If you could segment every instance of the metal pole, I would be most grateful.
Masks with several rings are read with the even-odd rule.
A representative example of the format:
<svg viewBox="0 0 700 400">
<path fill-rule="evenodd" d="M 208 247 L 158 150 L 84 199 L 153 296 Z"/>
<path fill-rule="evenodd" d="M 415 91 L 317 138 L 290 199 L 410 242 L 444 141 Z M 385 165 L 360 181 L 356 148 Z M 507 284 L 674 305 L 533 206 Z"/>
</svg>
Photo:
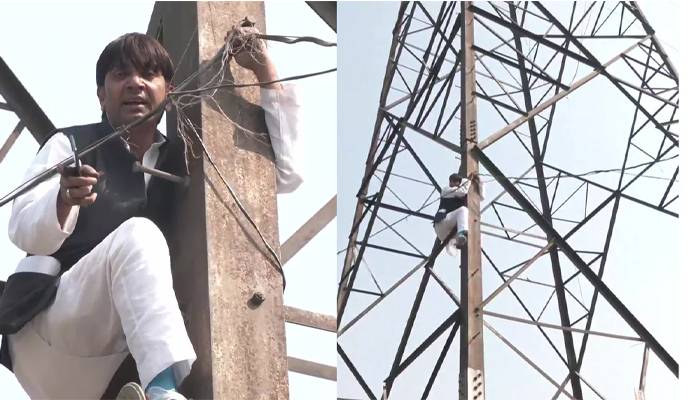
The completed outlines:
<svg viewBox="0 0 700 400">
<path fill-rule="evenodd" d="M 479 307 L 482 302 L 481 233 L 481 213 L 480 206 L 481 196 L 478 185 L 471 185 L 467 196 L 468 218 L 468 247 L 461 251 L 460 293 L 461 307 L 459 390 L 459 400 L 485 400 L 484 371 L 483 315 Z M 461 154 L 460 175 L 465 176 L 479 176 L 479 161 L 472 155 L 471 150 L 476 144 L 478 140 L 476 105 L 475 53 L 472 47 L 474 43 L 474 14 L 469 8 L 470 2 L 461 4 L 464 21 L 462 28 L 463 45 L 462 84 L 462 103 L 460 132 Z"/>
</svg>

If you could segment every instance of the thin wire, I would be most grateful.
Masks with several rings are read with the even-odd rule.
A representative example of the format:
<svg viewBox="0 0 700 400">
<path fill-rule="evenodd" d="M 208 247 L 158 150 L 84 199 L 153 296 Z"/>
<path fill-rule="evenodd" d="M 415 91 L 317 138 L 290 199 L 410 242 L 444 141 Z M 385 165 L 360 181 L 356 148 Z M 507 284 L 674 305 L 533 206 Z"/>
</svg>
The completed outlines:
<svg viewBox="0 0 700 400">
<path fill-rule="evenodd" d="M 57 168 L 60 166 L 68 166 L 72 164 L 73 160 L 73 154 L 47 169 L 27 180 L 18 186 L 9 193 L 0 199 L 0 208 L 4 205 L 30 190 L 40 183 L 49 179 L 58 173 Z M 108 141 L 116 137 L 120 137 L 129 132 L 130 129 L 142 123 L 154 115 L 164 110 L 168 101 L 167 97 L 160 105 L 148 113 L 136 120 L 116 130 L 92 143 L 79 152 L 77 156 L 82 157 L 99 147 Z M 59 128 L 53 132 L 63 131 L 66 128 Z"/>
<path fill-rule="evenodd" d="M 202 147 L 204 153 L 207 159 L 214 169 L 218 176 L 224 184 L 235 203 L 248 221 L 253 227 L 269 252 L 277 263 L 273 265 L 280 274 L 282 278 L 283 291 L 286 289 L 286 278 L 282 267 L 282 263 L 277 254 L 267 241 L 257 225 L 249 214 L 228 182 L 219 169 L 216 163 L 213 159 L 206 146 L 201 139 L 195 130 L 194 136 Z"/>
<path fill-rule="evenodd" d="M 619 172 L 624 171 L 620 167 L 615 169 L 607 169 L 593 170 L 578 174 L 567 174 L 559 178 L 577 178 L 604 173 Z M 636 169 L 645 166 L 659 162 L 665 162 L 677 158 L 679 155 L 675 155 L 668 158 L 639 164 L 625 168 L 624 170 Z M 537 177 L 506 177 L 507 179 L 512 180 L 516 179 L 521 180 L 537 180 Z M 667 181 L 671 181 L 671 178 L 666 178 L 654 176 L 641 176 L 645 178 L 664 180 Z M 555 179 L 559 177 L 557 174 L 553 176 L 547 176 L 543 179 Z M 484 183 L 496 181 L 496 178 L 484 181 Z M 494 177 L 490 174 L 479 174 L 485 176 Z M 675 178 L 674 182 L 679 182 L 679 180 Z M 624 174 L 629 175 L 629 172 L 624 172 Z"/>
<path fill-rule="evenodd" d="M 186 94 L 193 94 L 205 92 L 205 91 L 223 88 L 240 88 L 256 86 L 260 86 L 306 78 L 321 75 L 337 71 L 337 68 L 333 68 L 325 70 L 306 74 L 293 76 L 276 80 L 256 83 L 228 84 L 206 87 L 198 89 L 188 90 L 174 91 L 169 94 L 172 96 L 178 96 Z"/>
<path fill-rule="evenodd" d="M 315 37 L 307 36 L 298 36 L 276 35 L 268 35 L 260 34 L 255 37 L 266 40 L 276 41 L 288 44 L 294 44 L 302 42 L 310 42 L 321 46 L 328 47 L 337 47 L 336 43 L 330 42 L 325 41 Z"/>
<path fill-rule="evenodd" d="M 173 72 L 173 76 L 175 76 L 176 75 L 178 70 L 188 51 L 196 32 L 196 28 L 193 28 L 192 33 L 183 51 Z"/>
</svg>

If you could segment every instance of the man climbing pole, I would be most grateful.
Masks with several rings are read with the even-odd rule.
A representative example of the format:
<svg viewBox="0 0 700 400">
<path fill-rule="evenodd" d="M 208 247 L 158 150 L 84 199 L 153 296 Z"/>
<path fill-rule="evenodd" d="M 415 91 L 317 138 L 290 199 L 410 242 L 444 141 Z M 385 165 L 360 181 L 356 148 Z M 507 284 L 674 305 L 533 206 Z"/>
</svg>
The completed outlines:
<svg viewBox="0 0 700 400">
<path fill-rule="evenodd" d="M 482 196 L 480 180 L 476 174 L 465 178 L 456 173 L 449 176 L 449 185 L 442 188 L 440 198 L 439 208 L 434 219 L 434 229 L 439 239 L 443 241 L 447 238 L 452 230 L 456 228 L 456 237 L 446 247 L 452 255 L 451 247 L 462 248 L 467 245 L 467 219 L 468 211 L 466 205 L 466 197 L 471 184 L 475 184 L 477 193 Z"/>
<path fill-rule="evenodd" d="M 183 400 L 176 388 L 189 373 L 196 358 L 173 290 L 169 246 L 163 232 L 172 217 L 171 208 L 174 191 L 187 189 L 142 171 L 155 168 L 173 174 L 177 172 L 172 161 L 183 154 L 175 138 L 165 138 L 156 128 L 162 115 L 161 111 L 84 156 L 73 168 L 59 168 L 59 173 L 14 201 L 8 234 L 14 244 L 28 253 L 9 278 L 0 300 L 0 332 L 3 336 L 0 362 L 12 371 L 30 398 L 100 398 L 117 369 L 129 353 L 135 358 L 141 385 L 130 383 L 122 388 L 118 399 Z M 154 38 L 138 33 L 122 35 L 107 45 L 98 59 L 96 69 L 97 93 L 103 113 L 102 122 L 62 129 L 49 138 L 39 151 L 26 174 L 28 178 L 50 168 L 102 137 L 159 109 L 172 90 L 173 64 L 167 52 Z M 246 48 L 233 56 L 240 65 L 253 71 L 262 86 L 261 101 L 276 161 L 278 193 L 293 191 L 301 182 L 296 151 L 299 145 L 298 118 L 299 106 L 293 86 L 270 82 L 279 78 L 263 44 Z M 243 34 L 256 33 L 255 28 L 244 26 Z M 137 162 L 145 168 L 137 170 L 132 167 Z"/>
</svg>

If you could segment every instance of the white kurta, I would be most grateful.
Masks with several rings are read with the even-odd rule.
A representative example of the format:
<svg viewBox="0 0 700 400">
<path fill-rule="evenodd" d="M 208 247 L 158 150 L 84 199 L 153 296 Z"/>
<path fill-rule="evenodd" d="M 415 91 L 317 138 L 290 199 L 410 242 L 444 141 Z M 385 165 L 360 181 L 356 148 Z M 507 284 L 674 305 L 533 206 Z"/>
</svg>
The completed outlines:
<svg viewBox="0 0 700 400">
<path fill-rule="evenodd" d="M 121 225 L 61 277 L 54 303 L 28 323 L 17 333 L 8 337 L 15 376 L 31 398 L 100 398 L 114 373 L 129 352 L 134 356 L 142 384 L 147 384 L 162 370 L 174 363 L 178 383 L 187 376 L 196 357 L 186 331 L 173 289 L 168 248 L 161 232 L 151 221 L 143 218 L 132 218 Z M 20 262 L 16 272 L 29 271 L 56 275 L 60 268 L 58 261 L 46 255 L 54 253 L 74 230 L 80 208 L 73 206 L 63 227 L 59 226 L 56 211 L 59 177 L 55 176 L 17 199 L 13 205 L 9 229 L 10 239 L 21 249 L 36 256 L 27 257 Z M 261 102 L 276 159 L 278 193 L 292 192 L 302 181 L 299 164 L 300 140 L 297 94 L 293 85 L 285 85 L 284 90 L 261 89 Z M 72 155 L 68 139 L 61 133 L 53 136 L 39 152 L 25 175 L 29 178 Z M 144 155 L 143 164 L 149 168 L 155 165 L 164 138 L 160 138 Z M 151 177 L 144 173 L 147 186 Z"/>
</svg>

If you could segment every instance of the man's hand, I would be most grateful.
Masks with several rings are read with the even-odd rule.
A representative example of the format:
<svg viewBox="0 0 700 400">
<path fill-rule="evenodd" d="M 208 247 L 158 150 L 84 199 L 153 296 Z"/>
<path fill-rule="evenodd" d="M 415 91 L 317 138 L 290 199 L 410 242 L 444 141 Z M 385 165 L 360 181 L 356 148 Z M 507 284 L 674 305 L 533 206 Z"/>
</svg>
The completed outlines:
<svg viewBox="0 0 700 400">
<path fill-rule="evenodd" d="M 92 188 L 96 184 L 98 179 L 102 174 L 89 165 L 81 165 L 78 176 L 74 175 L 76 169 L 66 168 L 60 165 L 57 169 L 61 176 L 59 184 L 59 191 L 56 204 L 57 218 L 61 229 L 63 229 L 70 211 L 73 206 L 88 206 L 96 202 L 97 194 L 92 192 Z"/>
<path fill-rule="evenodd" d="M 256 76 L 258 82 L 270 82 L 278 79 L 276 68 L 269 56 L 265 42 L 257 36 L 261 33 L 250 22 L 246 20 L 240 26 L 228 33 L 233 36 L 231 43 L 234 58 L 239 65 L 253 72 Z M 275 83 L 262 86 L 266 88 L 277 89 L 281 88 L 280 83 Z"/>
<path fill-rule="evenodd" d="M 479 197 L 483 200 L 483 193 L 482 189 L 483 189 L 480 179 L 479 175 L 473 172 L 471 172 L 470 174 L 469 172 L 467 179 L 472 182 L 471 183 L 473 186 L 475 191 Z"/>
<path fill-rule="evenodd" d="M 96 201 L 97 194 L 92 192 L 92 188 L 96 183 L 101 174 L 92 167 L 88 165 L 81 165 L 79 176 L 73 175 L 74 170 L 69 169 L 59 166 L 58 171 L 61 175 L 59 184 L 60 186 L 57 206 L 66 206 L 69 208 L 73 206 L 88 206 L 92 204 Z"/>
</svg>

